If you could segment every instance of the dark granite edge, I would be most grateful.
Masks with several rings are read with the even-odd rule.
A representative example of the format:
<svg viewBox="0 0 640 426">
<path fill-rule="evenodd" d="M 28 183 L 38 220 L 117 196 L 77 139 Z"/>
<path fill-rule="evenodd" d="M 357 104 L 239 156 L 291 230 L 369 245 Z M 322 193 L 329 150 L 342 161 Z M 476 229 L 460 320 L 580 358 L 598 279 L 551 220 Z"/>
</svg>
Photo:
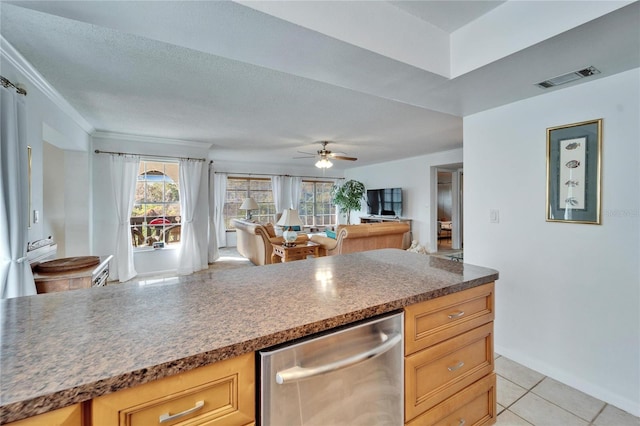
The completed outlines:
<svg viewBox="0 0 640 426">
<path fill-rule="evenodd" d="M 479 278 L 462 282 L 378 305 L 324 319 L 246 341 L 194 355 L 93 382 L 83 384 L 69 389 L 6 404 L 0 405 L 0 425 L 62 408 L 121 390 L 150 382 L 247 353 L 256 351 L 369 318 L 398 310 L 410 305 L 461 291 L 492 282 L 498 279 L 499 274 L 496 272 Z"/>
</svg>

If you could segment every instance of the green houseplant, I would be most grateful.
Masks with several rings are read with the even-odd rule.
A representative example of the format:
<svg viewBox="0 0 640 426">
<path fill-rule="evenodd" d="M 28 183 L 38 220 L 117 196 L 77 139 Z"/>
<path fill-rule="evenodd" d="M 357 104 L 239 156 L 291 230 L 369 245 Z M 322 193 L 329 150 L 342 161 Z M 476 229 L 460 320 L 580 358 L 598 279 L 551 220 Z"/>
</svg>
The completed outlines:
<svg viewBox="0 0 640 426">
<path fill-rule="evenodd" d="M 339 207 L 342 212 L 346 213 L 347 220 L 347 224 L 350 225 L 350 214 L 352 210 L 361 210 L 361 201 L 364 199 L 365 187 L 363 183 L 355 180 L 350 180 L 341 185 L 334 185 L 332 189 L 332 198 L 333 204 Z"/>
</svg>

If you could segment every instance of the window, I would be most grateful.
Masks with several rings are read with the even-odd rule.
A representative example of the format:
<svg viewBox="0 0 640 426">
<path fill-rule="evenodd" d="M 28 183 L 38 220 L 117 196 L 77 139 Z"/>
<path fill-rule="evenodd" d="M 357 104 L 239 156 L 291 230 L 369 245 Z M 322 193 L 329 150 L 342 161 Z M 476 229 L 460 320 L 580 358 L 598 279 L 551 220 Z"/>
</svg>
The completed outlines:
<svg viewBox="0 0 640 426">
<path fill-rule="evenodd" d="M 252 197 L 257 203 L 260 209 L 251 211 L 252 219 L 260 223 L 274 222 L 275 218 L 275 204 L 273 198 L 271 179 L 241 178 L 234 178 L 230 177 L 227 179 L 226 200 L 224 210 L 225 225 L 227 229 L 233 229 L 231 222 L 232 219 L 242 219 L 246 218 L 247 212 L 239 209 L 245 198 Z"/>
<path fill-rule="evenodd" d="M 141 160 L 137 178 L 135 200 L 130 222 L 132 235 L 132 245 L 137 246 L 152 246 L 154 242 L 164 241 L 167 245 L 180 242 L 180 214 L 179 191 L 179 164 L 175 162 L 165 162 Z"/>
<path fill-rule="evenodd" d="M 314 227 L 335 225 L 335 219 L 336 211 L 335 207 L 332 203 L 331 191 L 333 187 L 333 182 L 307 181 L 302 181 L 302 190 L 299 208 L 299 214 L 302 221 L 305 226 L 312 226 Z"/>
</svg>

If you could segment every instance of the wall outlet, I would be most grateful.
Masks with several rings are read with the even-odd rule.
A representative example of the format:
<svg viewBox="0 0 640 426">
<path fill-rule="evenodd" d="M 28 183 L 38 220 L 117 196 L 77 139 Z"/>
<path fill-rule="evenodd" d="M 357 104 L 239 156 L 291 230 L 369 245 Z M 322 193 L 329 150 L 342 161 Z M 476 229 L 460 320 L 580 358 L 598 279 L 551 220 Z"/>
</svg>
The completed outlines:
<svg viewBox="0 0 640 426">
<path fill-rule="evenodd" d="M 492 223 L 499 223 L 499 210 L 497 209 L 490 209 L 489 212 L 489 222 Z"/>
</svg>

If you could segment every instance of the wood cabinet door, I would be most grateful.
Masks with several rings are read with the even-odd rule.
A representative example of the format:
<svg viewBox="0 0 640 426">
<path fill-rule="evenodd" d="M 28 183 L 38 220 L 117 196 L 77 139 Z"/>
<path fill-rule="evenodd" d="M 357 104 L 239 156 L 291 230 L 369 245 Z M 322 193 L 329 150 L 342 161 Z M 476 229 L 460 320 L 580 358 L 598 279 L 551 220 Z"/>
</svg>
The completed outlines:
<svg viewBox="0 0 640 426">
<path fill-rule="evenodd" d="M 77 404 L 59 409 L 7 424 L 7 426 L 82 426 L 82 413 L 81 404 Z"/>
</svg>

